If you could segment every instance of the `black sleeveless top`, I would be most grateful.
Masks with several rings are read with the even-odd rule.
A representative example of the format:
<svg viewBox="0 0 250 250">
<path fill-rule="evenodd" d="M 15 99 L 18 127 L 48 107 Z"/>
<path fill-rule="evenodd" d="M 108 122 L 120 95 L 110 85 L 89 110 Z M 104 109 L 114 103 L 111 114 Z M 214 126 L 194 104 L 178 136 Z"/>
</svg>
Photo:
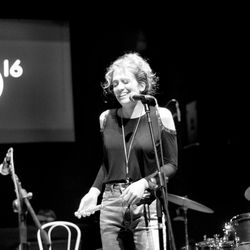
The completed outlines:
<svg viewBox="0 0 250 250">
<path fill-rule="evenodd" d="M 115 182 L 126 182 L 126 163 L 124 150 L 121 119 L 117 114 L 117 109 L 111 109 L 109 112 L 104 122 L 104 126 L 101 131 L 103 140 L 103 163 L 94 182 L 93 186 L 101 190 L 103 186 L 103 184 Z M 136 181 L 149 175 L 157 171 L 157 165 L 149 127 L 146 113 L 140 119 L 137 131 L 136 132 L 131 149 L 130 155 L 128 161 L 128 174 L 131 181 Z M 161 166 L 162 161 L 160 151 L 160 135 L 161 135 L 163 154 L 163 158 L 164 164 L 170 163 L 177 168 L 177 141 L 176 132 L 168 129 L 164 127 L 156 113 L 155 107 L 150 107 L 150 116 L 152 123 L 153 132 L 160 163 Z M 126 146 L 128 152 L 132 137 L 139 118 L 129 119 L 123 118 Z"/>
</svg>

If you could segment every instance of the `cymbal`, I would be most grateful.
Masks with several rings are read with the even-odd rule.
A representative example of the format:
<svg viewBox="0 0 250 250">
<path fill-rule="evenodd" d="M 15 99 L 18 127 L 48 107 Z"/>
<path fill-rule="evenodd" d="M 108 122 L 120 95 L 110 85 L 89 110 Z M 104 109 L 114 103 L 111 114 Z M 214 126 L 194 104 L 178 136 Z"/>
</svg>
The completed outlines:
<svg viewBox="0 0 250 250">
<path fill-rule="evenodd" d="M 181 206 L 184 207 L 195 210 L 206 213 L 213 213 L 215 212 L 211 209 L 199 203 L 189 199 L 185 197 L 178 196 L 173 194 L 168 194 L 168 200 L 171 202 Z"/>
<path fill-rule="evenodd" d="M 244 195 L 246 199 L 250 201 L 250 185 L 245 191 Z"/>
</svg>

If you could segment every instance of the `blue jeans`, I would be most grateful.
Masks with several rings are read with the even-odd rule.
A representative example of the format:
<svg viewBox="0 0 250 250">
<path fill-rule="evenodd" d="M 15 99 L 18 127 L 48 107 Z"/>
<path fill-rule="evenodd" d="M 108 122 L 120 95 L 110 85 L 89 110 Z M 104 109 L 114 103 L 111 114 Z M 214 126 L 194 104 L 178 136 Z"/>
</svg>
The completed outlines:
<svg viewBox="0 0 250 250">
<path fill-rule="evenodd" d="M 156 199 L 150 205 L 144 204 L 137 206 L 129 206 L 121 199 L 119 197 L 125 188 L 115 184 L 110 184 L 106 186 L 102 201 L 103 207 L 100 213 L 100 225 L 102 244 L 103 250 L 134 250 L 132 249 L 141 250 L 159 250 L 158 224 L 156 209 Z"/>
</svg>

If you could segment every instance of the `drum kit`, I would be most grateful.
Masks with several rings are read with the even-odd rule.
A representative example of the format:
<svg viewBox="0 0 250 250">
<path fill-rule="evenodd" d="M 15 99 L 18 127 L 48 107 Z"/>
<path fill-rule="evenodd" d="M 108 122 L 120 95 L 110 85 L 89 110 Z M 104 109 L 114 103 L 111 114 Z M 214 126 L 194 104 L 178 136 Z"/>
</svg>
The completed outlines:
<svg viewBox="0 0 250 250">
<path fill-rule="evenodd" d="M 218 234 L 213 235 L 213 238 L 207 238 L 205 234 L 203 241 L 196 243 L 194 249 L 197 250 L 250 250 L 250 213 L 244 213 L 232 217 L 228 223 L 225 223 L 223 230 L 223 236 L 220 238 Z M 185 247 L 181 248 L 184 250 L 190 250 L 189 240 L 188 235 L 188 230 L 187 223 L 188 225 L 187 214 L 187 210 L 191 209 L 205 213 L 213 213 L 213 210 L 201 204 L 186 197 L 183 197 L 172 194 L 168 194 L 168 200 L 173 203 L 179 205 L 183 209 L 184 213 L 183 219 L 185 228 Z M 248 187 L 244 194 L 245 198 L 250 201 L 250 187 Z"/>
</svg>

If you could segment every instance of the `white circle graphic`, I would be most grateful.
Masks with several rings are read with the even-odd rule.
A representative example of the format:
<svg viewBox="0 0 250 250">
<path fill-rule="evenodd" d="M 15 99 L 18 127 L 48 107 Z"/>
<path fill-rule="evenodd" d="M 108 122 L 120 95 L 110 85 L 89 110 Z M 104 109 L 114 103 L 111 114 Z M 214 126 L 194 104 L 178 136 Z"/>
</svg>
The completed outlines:
<svg viewBox="0 0 250 250">
<path fill-rule="evenodd" d="M 4 86 L 2 74 L 0 72 L 0 97 L 2 95 L 3 89 L 3 84 Z"/>
</svg>

